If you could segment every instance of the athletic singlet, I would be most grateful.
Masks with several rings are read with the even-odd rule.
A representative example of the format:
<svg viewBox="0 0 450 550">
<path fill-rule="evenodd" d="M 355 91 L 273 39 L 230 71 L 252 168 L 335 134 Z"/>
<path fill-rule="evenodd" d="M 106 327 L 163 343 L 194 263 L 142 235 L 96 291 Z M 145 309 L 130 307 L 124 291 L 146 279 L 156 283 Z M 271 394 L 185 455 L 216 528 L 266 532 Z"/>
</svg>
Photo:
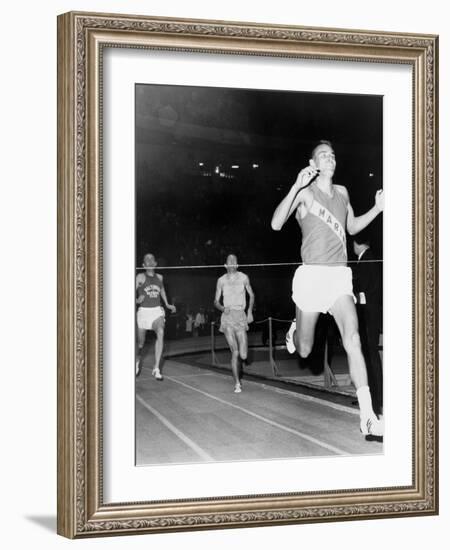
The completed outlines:
<svg viewBox="0 0 450 550">
<path fill-rule="evenodd" d="M 347 199 L 333 186 L 333 192 L 332 197 L 323 192 L 313 183 L 310 188 L 314 199 L 311 209 L 303 219 L 298 219 L 302 234 L 302 242 L 301 251 L 302 261 L 306 264 L 346 265 L 347 261 L 346 238 Z"/>
<path fill-rule="evenodd" d="M 138 287 L 138 296 L 144 295 L 145 296 L 143 301 L 140 305 L 140 307 L 156 307 L 161 305 L 161 300 L 160 296 L 161 292 L 162 284 L 161 280 L 158 278 L 156 274 L 152 276 L 145 274 L 145 280 L 143 284 Z"/>
<path fill-rule="evenodd" d="M 243 273 L 238 271 L 231 277 L 227 274 L 223 275 L 219 280 L 222 288 L 223 298 L 223 305 L 232 309 L 239 309 L 244 310 L 246 305 L 245 290 L 245 283 L 248 277 Z"/>
</svg>

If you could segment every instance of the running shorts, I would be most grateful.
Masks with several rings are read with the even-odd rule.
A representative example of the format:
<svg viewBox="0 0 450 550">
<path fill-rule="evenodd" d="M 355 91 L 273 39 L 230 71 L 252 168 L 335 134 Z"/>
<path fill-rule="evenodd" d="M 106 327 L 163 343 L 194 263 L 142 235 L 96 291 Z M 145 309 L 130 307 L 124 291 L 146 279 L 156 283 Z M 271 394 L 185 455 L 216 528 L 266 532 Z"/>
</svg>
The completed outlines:
<svg viewBox="0 0 450 550">
<path fill-rule="evenodd" d="M 294 276 L 292 286 L 292 298 L 297 307 L 301 310 L 307 312 L 317 312 L 328 313 L 340 296 L 349 295 L 354 299 L 352 283 L 352 272 L 350 268 L 346 266 L 301 265 L 297 269 Z"/>
<path fill-rule="evenodd" d="M 165 319 L 165 312 L 162 306 L 157 306 L 155 307 L 140 307 L 137 312 L 137 324 L 139 329 L 153 330 L 153 323 L 158 319 L 162 318 L 163 322 Z"/>
<path fill-rule="evenodd" d="M 235 310 L 231 309 L 228 313 L 223 312 L 221 316 L 220 332 L 225 332 L 225 329 L 230 328 L 235 331 L 248 331 L 248 325 L 246 312 L 243 310 Z"/>
</svg>

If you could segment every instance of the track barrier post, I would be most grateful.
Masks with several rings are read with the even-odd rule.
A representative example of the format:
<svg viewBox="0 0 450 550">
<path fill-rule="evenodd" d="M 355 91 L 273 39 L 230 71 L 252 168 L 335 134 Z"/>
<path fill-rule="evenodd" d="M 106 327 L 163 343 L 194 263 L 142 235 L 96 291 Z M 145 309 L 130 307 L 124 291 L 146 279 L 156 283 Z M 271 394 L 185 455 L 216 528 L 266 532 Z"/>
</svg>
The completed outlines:
<svg viewBox="0 0 450 550">
<path fill-rule="evenodd" d="M 211 359 L 212 365 L 217 366 L 217 361 L 215 351 L 215 323 L 213 320 L 211 323 Z"/>
<path fill-rule="evenodd" d="M 269 328 L 269 350 L 270 362 L 272 370 L 274 376 L 279 376 L 279 373 L 278 368 L 274 359 L 273 352 L 273 334 L 272 321 L 272 317 L 268 316 Z"/>
</svg>

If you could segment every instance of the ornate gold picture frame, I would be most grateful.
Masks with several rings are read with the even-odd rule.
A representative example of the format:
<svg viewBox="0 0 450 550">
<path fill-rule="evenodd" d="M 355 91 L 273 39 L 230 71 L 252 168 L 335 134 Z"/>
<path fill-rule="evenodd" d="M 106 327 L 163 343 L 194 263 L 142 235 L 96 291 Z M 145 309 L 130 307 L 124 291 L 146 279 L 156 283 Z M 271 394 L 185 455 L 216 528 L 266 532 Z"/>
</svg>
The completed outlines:
<svg viewBox="0 0 450 550">
<path fill-rule="evenodd" d="M 437 345 L 438 295 L 437 263 L 438 245 L 437 191 L 438 65 L 438 37 L 428 35 L 295 27 L 258 24 L 71 12 L 58 17 L 58 533 L 69 538 L 159 532 L 426 515 L 438 514 L 438 349 Z M 153 52 L 194 52 L 202 56 L 217 55 L 263 57 L 275 62 L 285 59 L 327 60 L 331 63 L 357 63 L 403 65 L 412 68 L 412 123 L 411 180 L 405 188 L 405 197 L 412 205 L 411 235 L 412 265 L 412 311 L 406 313 L 412 321 L 411 348 L 401 352 L 409 356 L 412 365 L 411 484 L 405 485 L 329 488 L 313 491 L 289 491 L 189 498 L 153 499 L 150 487 L 146 501 L 105 502 L 104 451 L 103 375 L 108 366 L 104 362 L 103 317 L 104 303 L 103 280 L 103 191 L 105 187 L 103 145 L 103 57 L 107 48 Z"/>
</svg>

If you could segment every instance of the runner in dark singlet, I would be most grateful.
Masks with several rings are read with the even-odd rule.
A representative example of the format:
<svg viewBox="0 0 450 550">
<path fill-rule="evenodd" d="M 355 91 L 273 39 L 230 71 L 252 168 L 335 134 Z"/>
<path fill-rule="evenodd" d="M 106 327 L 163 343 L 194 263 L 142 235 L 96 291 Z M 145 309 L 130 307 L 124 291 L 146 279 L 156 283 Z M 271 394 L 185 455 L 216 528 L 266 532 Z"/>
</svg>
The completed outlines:
<svg viewBox="0 0 450 550">
<path fill-rule="evenodd" d="M 136 357 L 136 376 L 140 375 L 142 363 L 142 351 L 144 346 L 146 331 L 151 330 L 155 331 L 156 335 L 155 350 L 155 363 L 151 374 L 158 380 L 162 380 L 160 365 L 162 355 L 164 339 L 165 316 L 165 312 L 161 304 L 161 298 L 166 306 L 172 313 L 176 312 L 176 307 L 168 303 L 163 282 L 163 276 L 155 273 L 157 263 L 153 254 L 145 254 L 143 261 L 143 265 L 146 269 L 144 273 L 139 273 L 136 277 L 136 287 L 137 297 L 136 301 L 139 306 L 137 313 L 138 339 L 138 345 Z"/>
<path fill-rule="evenodd" d="M 301 252 L 303 264 L 297 270 L 293 279 L 292 296 L 296 306 L 296 320 L 292 324 L 286 339 L 287 348 L 292 354 L 296 349 L 301 357 L 306 358 L 312 350 L 315 328 L 320 312 L 328 312 L 333 315 L 339 329 L 348 360 L 350 375 L 356 390 L 360 411 L 360 429 L 364 435 L 382 436 L 384 430 L 383 423 L 374 413 L 368 384 L 366 367 L 361 348 L 356 310 L 353 295 L 351 270 L 347 266 L 346 230 L 353 236 L 371 223 L 384 207 L 383 191 L 377 191 L 374 206 L 363 215 L 355 217 L 346 188 L 332 183 L 336 163 L 334 151 L 330 142 L 322 141 L 313 149 L 308 166 L 301 170 L 293 186 L 275 210 L 272 220 L 272 228 L 279 231 L 294 211 L 302 232 L 302 243 Z"/>
</svg>

